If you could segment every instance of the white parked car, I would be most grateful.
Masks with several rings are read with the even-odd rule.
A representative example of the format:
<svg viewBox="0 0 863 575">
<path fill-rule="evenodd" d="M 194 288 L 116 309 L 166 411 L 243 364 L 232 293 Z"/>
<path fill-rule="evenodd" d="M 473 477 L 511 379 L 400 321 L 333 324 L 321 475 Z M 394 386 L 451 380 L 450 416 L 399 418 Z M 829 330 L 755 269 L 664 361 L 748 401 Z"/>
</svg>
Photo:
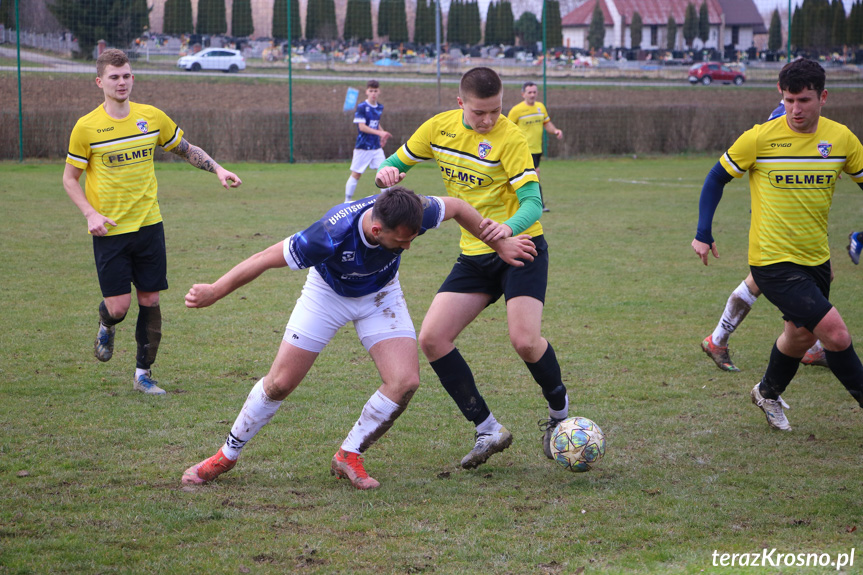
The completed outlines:
<svg viewBox="0 0 863 575">
<path fill-rule="evenodd" d="M 240 51 L 226 48 L 208 48 L 199 52 L 179 58 L 177 65 L 180 68 L 191 71 L 210 70 L 219 70 L 230 73 L 235 73 L 246 68 L 245 60 Z"/>
</svg>

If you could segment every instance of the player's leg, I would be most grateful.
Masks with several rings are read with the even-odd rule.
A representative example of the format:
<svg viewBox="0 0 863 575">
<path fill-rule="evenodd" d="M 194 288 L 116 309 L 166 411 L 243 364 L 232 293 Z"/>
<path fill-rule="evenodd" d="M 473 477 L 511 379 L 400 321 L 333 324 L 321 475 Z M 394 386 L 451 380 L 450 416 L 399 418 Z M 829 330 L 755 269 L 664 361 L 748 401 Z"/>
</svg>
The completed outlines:
<svg viewBox="0 0 863 575">
<path fill-rule="evenodd" d="M 815 328 L 814 332 L 822 343 L 829 368 L 858 403 L 863 407 L 863 364 L 854 349 L 850 334 L 845 323 L 834 306 Z"/>
<path fill-rule="evenodd" d="M 721 370 L 735 372 L 740 371 L 731 361 L 728 348 L 728 340 L 730 336 L 742 322 L 748 314 L 757 299 L 761 294 L 750 273 L 740 285 L 730 294 L 722 315 L 714 331 L 702 341 L 702 349 L 716 364 Z"/>
<path fill-rule="evenodd" d="M 319 353 L 302 349 L 290 343 L 288 330 L 267 376 L 257 381 L 250 392 L 231 429 L 223 446 L 211 457 L 187 469 L 183 474 L 182 482 L 186 484 L 200 484 L 212 480 L 234 467 L 244 447 L 275 415 L 283 401 L 299 384 L 308 372 Z"/>
<path fill-rule="evenodd" d="M 351 174 L 346 182 L 345 195 L 345 203 L 352 202 L 360 177 L 369 166 L 373 157 L 369 150 L 354 149 L 350 168 Z"/>
<path fill-rule="evenodd" d="M 136 370 L 132 389 L 153 395 L 164 395 L 165 391 L 161 389 L 152 377 L 151 368 L 156 358 L 161 340 L 162 317 L 159 302 L 160 292 L 168 288 L 167 275 L 167 263 L 164 230 L 163 225 L 159 224 L 143 227 L 137 232 L 135 240 L 131 247 L 133 282 L 136 288 L 139 310 L 136 326 Z"/>
<path fill-rule="evenodd" d="M 92 243 L 97 275 L 103 299 L 98 308 L 99 318 L 99 327 L 94 344 L 94 357 L 103 362 L 108 362 L 112 357 L 114 348 L 115 326 L 124 320 L 131 304 L 132 262 L 127 248 L 132 234 L 124 234 L 117 236 L 93 236 Z"/>
<path fill-rule="evenodd" d="M 539 167 L 542 155 L 542 152 L 537 154 L 531 154 L 532 156 L 537 178 L 540 179 L 540 167 Z M 545 203 L 542 189 L 541 180 L 539 183 L 540 195 L 541 195 L 542 211 L 544 212 L 549 212 L 550 210 Z"/>
<path fill-rule="evenodd" d="M 512 443 L 512 436 L 494 417 L 476 385 L 472 371 L 454 344 L 455 340 L 464 328 L 472 322 L 493 299 L 489 294 L 477 293 L 442 292 L 436 295 L 423 321 L 419 339 L 421 348 L 444 388 L 454 401 L 465 418 L 476 426 L 475 445 L 471 452 L 461 460 L 462 467 L 473 468 L 485 462 L 490 456 L 507 448 Z"/>
<path fill-rule="evenodd" d="M 345 190 L 345 203 L 352 202 L 361 174 L 357 172 L 351 171 L 351 173 L 347 180 Z"/>
<path fill-rule="evenodd" d="M 398 417 L 403 413 L 419 385 L 419 365 L 416 347 L 416 339 L 411 337 L 399 337 L 380 341 L 370 348 L 369 352 L 375 363 L 383 383 L 378 389 L 366 402 L 358 419 L 333 458 L 331 468 L 332 475 L 348 479 L 357 489 L 371 489 L 379 487 L 380 483 L 368 475 L 364 467 L 362 454 L 390 429 Z"/>
</svg>

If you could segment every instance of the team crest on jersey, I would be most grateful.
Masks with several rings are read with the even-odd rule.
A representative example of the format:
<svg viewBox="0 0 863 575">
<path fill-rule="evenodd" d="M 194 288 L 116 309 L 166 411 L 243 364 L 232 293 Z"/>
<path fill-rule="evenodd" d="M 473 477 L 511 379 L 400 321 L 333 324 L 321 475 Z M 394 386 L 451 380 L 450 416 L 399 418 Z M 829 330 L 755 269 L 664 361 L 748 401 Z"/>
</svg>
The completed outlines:
<svg viewBox="0 0 863 575">
<path fill-rule="evenodd" d="M 140 131 L 144 134 L 148 133 L 148 122 L 145 120 L 137 120 L 136 124 Z"/>
<path fill-rule="evenodd" d="M 832 148 L 832 144 L 826 141 L 822 141 L 818 144 L 817 148 L 819 152 L 823 158 L 828 158 L 831 152 Z"/>
<path fill-rule="evenodd" d="M 491 151 L 492 147 L 491 142 L 484 140 L 479 143 L 478 148 L 478 154 L 480 159 L 485 159 Z"/>
<path fill-rule="evenodd" d="M 355 252 L 353 251 L 345 251 L 342 255 L 341 261 L 343 262 L 347 262 L 354 261 L 355 259 Z"/>
</svg>

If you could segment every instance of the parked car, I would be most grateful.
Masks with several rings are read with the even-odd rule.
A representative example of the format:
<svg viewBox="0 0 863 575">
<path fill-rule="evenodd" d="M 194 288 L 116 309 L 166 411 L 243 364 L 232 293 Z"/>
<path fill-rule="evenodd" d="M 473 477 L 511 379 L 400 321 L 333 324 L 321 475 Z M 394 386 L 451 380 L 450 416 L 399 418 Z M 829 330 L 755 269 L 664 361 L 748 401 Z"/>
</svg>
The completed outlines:
<svg viewBox="0 0 863 575">
<path fill-rule="evenodd" d="M 219 70 L 230 73 L 235 73 L 246 68 L 245 60 L 240 51 L 226 48 L 207 48 L 199 52 L 181 57 L 177 62 L 177 66 L 183 69 L 192 71 L 209 70 Z"/>
<path fill-rule="evenodd" d="M 745 82 L 745 74 L 739 70 L 735 70 L 724 64 L 719 62 L 705 62 L 692 65 L 689 69 L 688 81 L 692 84 L 700 83 L 704 85 L 709 85 L 714 82 L 721 82 L 725 84 L 732 83 L 739 86 Z"/>
</svg>

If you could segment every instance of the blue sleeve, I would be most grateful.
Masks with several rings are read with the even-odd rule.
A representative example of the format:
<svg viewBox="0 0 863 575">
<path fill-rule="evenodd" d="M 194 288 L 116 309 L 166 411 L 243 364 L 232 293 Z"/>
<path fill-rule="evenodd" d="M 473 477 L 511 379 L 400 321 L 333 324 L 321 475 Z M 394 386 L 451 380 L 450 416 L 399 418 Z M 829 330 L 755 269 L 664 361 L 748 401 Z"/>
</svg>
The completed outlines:
<svg viewBox="0 0 863 575">
<path fill-rule="evenodd" d="M 421 227 L 418 235 L 424 234 L 426 230 L 438 228 L 441 224 L 445 215 L 445 211 L 443 203 L 441 199 L 433 196 L 425 196 L 419 195 L 423 206 L 423 215 Z"/>
<path fill-rule="evenodd" d="M 712 220 L 726 184 L 733 180 L 733 176 L 727 173 L 719 161 L 717 162 L 710 171 L 706 178 L 702 188 L 699 204 L 699 214 L 697 230 L 695 237 L 697 240 L 707 244 L 711 244 L 715 241 L 712 236 Z"/>
<path fill-rule="evenodd" d="M 335 254 L 335 246 L 332 238 L 328 232 L 324 222 L 318 221 L 308 228 L 293 235 L 289 240 L 289 253 L 298 269 L 306 269 L 324 262 Z M 293 262 L 288 261 L 289 265 Z"/>
</svg>

